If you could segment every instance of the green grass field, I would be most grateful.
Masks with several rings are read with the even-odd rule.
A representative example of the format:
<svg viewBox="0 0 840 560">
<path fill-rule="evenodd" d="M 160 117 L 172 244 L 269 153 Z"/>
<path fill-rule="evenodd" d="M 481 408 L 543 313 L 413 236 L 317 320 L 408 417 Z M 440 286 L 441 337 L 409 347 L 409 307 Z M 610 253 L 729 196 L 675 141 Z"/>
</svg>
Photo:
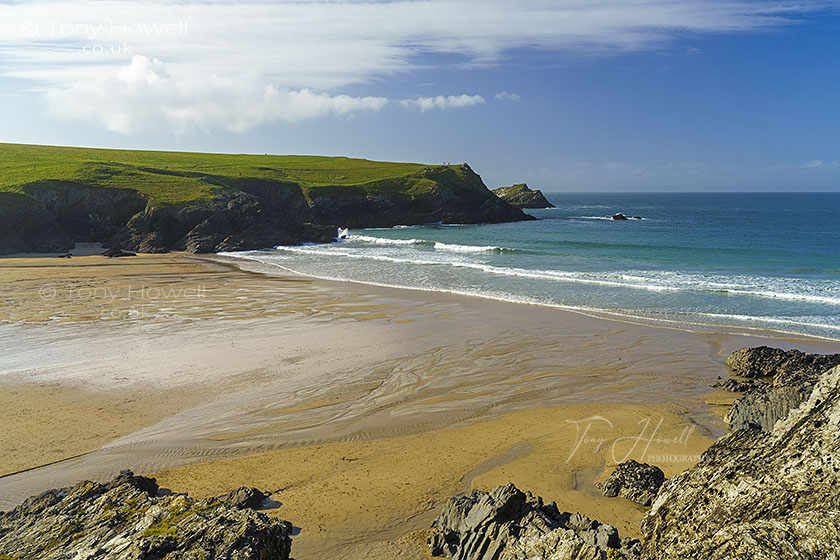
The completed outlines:
<svg viewBox="0 0 840 560">
<path fill-rule="evenodd" d="M 21 206 L 37 202 L 30 196 L 36 189 L 73 183 L 96 187 L 131 189 L 147 195 L 154 206 L 181 206 L 209 199 L 219 189 L 236 189 L 239 183 L 256 179 L 263 182 L 294 183 L 299 185 L 307 197 L 394 193 L 421 194 L 436 185 L 429 175 L 461 173 L 459 166 L 430 166 L 412 163 L 391 163 L 339 157 L 257 155 L 117 150 L 8 144 L 0 144 L 0 208 Z"/>
</svg>

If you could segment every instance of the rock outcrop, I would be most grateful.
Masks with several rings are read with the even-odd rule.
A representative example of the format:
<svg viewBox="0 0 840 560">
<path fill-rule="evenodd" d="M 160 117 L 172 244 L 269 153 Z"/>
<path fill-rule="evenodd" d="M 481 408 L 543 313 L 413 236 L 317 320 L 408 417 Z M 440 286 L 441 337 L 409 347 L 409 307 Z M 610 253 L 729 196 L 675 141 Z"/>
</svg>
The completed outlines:
<svg viewBox="0 0 840 560">
<path fill-rule="evenodd" d="M 791 378 L 796 379 L 806 376 L 817 375 L 840 364 L 840 354 L 825 355 L 817 354 L 807 354 L 797 350 L 785 351 L 781 349 L 762 346 L 761 347 L 743 348 L 735 351 L 726 359 L 726 365 L 738 376 L 748 378 L 771 378 L 774 384 L 779 385 Z"/>
<path fill-rule="evenodd" d="M 493 193 L 498 197 L 516 208 L 537 209 L 554 208 L 555 206 L 548 201 L 540 190 L 532 190 L 524 183 L 505 187 L 501 187 L 493 190 Z"/>
<path fill-rule="evenodd" d="M 665 484 L 642 523 L 644 537 L 644 552 L 654 559 L 693 558 L 715 560 L 738 558 L 773 559 L 840 559 L 840 366 L 822 374 L 806 401 L 777 423 L 770 433 L 753 430 L 740 430 L 729 434 L 710 447 L 697 465 L 675 477 Z"/>
<path fill-rule="evenodd" d="M 788 412 L 799 405 L 810 393 L 821 373 L 840 364 L 840 354 L 829 355 L 807 354 L 794 349 L 789 351 L 764 346 L 737 350 L 728 357 L 727 364 L 737 376 L 746 377 L 746 381 L 731 380 L 717 385 L 721 388 L 746 393 L 732 405 L 725 418 L 731 430 L 754 429 L 770 432 L 778 420 L 787 416 Z"/>
<path fill-rule="evenodd" d="M 644 463 L 640 463 L 634 460 L 630 460 L 618 465 L 607 480 L 599 486 L 607 497 L 623 497 L 645 506 L 650 505 L 665 480 L 664 472 L 658 467 Z"/>
<path fill-rule="evenodd" d="M 517 560 L 527 558 L 550 560 L 600 560 L 607 557 L 635 557 L 640 545 L 639 541 L 627 538 L 621 540 L 616 529 L 578 514 L 560 512 L 554 503 L 546 505 L 541 498 L 520 491 L 511 484 L 500 486 L 489 492 L 474 491 L 466 496 L 450 499 L 434 523 L 429 542 L 432 554 L 458 560 Z"/>
<path fill-rule="evenodd" d="M 292 526 L 286 522 L 269 518 L 263 514 L 216 499 L 197 501 L 181 494 L 159 495 L 155 479 L 135 476 L 128 470 L 108 483 L 82 482 L 72 487 L 49 491 L 29 499 L 12 511 L 0 514 L 0 558 L 7 560 L 62 560 L 67 559 L 130 560 L 182 560 L 208 558 L 238 560 L 287 560 L 290 554 Z"/>
</svg>

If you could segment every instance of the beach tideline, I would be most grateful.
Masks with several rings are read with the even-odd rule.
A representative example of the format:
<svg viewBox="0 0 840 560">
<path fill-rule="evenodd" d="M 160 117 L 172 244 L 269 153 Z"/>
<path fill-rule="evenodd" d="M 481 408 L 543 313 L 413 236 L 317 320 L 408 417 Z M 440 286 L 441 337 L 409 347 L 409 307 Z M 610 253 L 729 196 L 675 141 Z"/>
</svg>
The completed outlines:
<svg viewBox="0 0 840 560">
<path fill-rule="evenodd" d="M 560 508 L 613 522 L 624 535 L 636 535 L 643 508 L 623 499 L 602 497 L 594 484 L 626 457 L 656 463 L 669 477 L 689 467 L 723 430 L 719 406 L 726 398 L 708 387 L 727 372 L 722 360 L 733 349 L 768 341 L 714 333 L 697 333 L 614 322 L 552 309 L 442 294 L 405 291 L 284 276 L 258 263 L 235 263 L 172 254 L 110 259 L 95 257 L 0 260 L 0 384 L 0 403 L 6 411 L 0 445 L 0 510 L 15 506 L 31 494 L 91 477 L 105 479 L 126 466 L 157 477 L 164 487 L 205 497 L 246 485 L 272 491 L 280 506 L 268 512 L 296 524 L 293 553 L 299 560 L 340 552 L 346 558 L 424 558 L 423 532 L 447 498 L 471 488 L 488 489 L 508 481 L 558 503 Z M 837 352 L 834 347 L 803 341 L 774 340 L 772 345 Z"/>
</svg>

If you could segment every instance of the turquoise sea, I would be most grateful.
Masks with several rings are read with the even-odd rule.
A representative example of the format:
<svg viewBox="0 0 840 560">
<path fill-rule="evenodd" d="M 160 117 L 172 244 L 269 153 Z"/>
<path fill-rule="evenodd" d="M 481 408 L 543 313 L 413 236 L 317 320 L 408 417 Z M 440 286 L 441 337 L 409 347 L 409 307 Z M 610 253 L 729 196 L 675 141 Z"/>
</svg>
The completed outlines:
<svg viewBox="0 0 840 560">
<path fill-rule="evenodd" d="M 546 305 L 649 322 L 700 329 L 726 327 L 730 330 L 766 329 L 840 340 L 840 193 L 624 194 L 545 194 L 557 209 L 529 210 L 537 221 L 494 225 L 431 225 L 349 231 L 349 238 L 335 244 L 288 247 L 236 254 L 276 266 L 281 270 L 322 278 L 389 286 L 460 293 L 517 302 Z M 614 221 L 605 217 L 618 212 L 643 220 Z"/>
</svg>

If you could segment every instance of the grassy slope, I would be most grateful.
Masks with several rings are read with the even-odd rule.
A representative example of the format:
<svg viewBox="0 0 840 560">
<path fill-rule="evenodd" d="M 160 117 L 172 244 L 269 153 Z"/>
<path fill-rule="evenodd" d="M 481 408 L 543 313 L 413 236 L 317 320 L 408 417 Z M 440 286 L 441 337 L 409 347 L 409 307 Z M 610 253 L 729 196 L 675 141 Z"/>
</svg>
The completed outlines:
<svg viewBox="0 0 840 560">
<path fill-rule="evenodd" d="M 148 195 L 154 206 L 183 205 L 208 199 L 220 188 L 236 188 L 237 182 L 257 179 L 262 181 L 291 182 L 300 185 L 306 196 L 341 196 L 347 194 L 383 194 L 399 192 L 421 194 L 436 184 L 425 176 L 427 171 L 444 170 L 444 166 L 426 166 L 421 164 L 378 162 L 340 157 L 253 155 L 92 149 L 9 144 L 0 144 L 0 208 L 35 203 L 29 195 L 36 189 L 50 186 L 56 182 L 81 184 L 98 187 L 132 189 Z M 457 173 L 462 171 L 455 166 L 451 166 Z"/>
<path fill-rule="evenodd" d="M 526 184 L 518 184 L 507 187 L 501 187 L 494 190 L 498 195 L 503 196 L 510 196 L 524 192 L 529 189 Z"/>
</svg>

